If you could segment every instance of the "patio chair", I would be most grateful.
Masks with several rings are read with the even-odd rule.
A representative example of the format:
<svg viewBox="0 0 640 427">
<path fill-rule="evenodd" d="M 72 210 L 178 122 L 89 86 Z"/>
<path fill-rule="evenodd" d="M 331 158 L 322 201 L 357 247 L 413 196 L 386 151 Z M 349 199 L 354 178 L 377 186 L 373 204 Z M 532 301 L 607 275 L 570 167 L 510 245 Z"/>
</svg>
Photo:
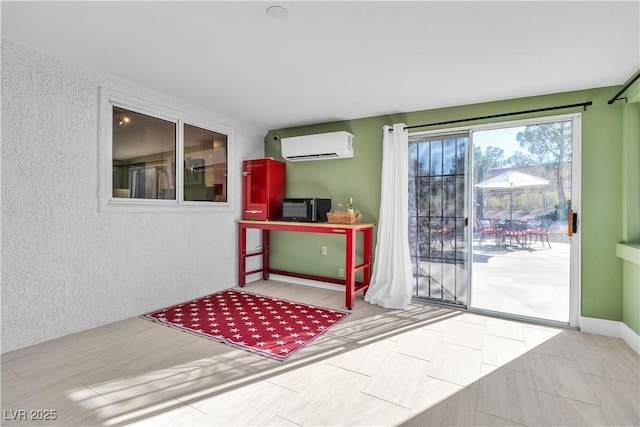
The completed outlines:
<svg viewBox="0 0 640 427">
<path fill-rule="evenodd" d="M 445 241 L 448 241 L 450 246 L 453 247 L 452 238 L 453 240 L 453 229 L 443 222 L 447 221 L 429 219 L 427 225 L 428 229 L 429 230 L 425 229 L 425 224 L 421 223 L 420 225 L 424 233 L 428 235 L 429 237 L 430 246 L 434 248 L 440 244 L 441 244 L 444 249 L 444 245 Z"/>
<path fill-rule="evenodd" d="M 485 239 L 489 236 L 494 236 L 497 245 L 500 240 L 501 240 L 500 235 L 500 229 L 493 224 L 491 220 L 487 219 L 477 219 L 477 225 L 479 229 L 480 233 L 479 244 L 482 244 Z"/>
<path fill-rule="evenodd" d="M 523 247 L 527 245 L 528 238 L 527 227 L 527 222 L 520 220 L 510 220 L 506 225 L 504 230 L 505 240 L 506 243 L 506 237 L 510 238 L 509 239 L 509 245 L 513 244 L 513 240 L 515 239 L 517 245 L 519 245 Z"/>
<path fill-rule="evenodd" d="M 552 222 L 551 220 L 529 220 L 527 223 L 527 228 L 526 232 L 529 237 L 529 247 L 531 246 L 534 235 L 537 243 L 538 239 L 542 242 L 543 248 L 544 246 L 545 240 L 550 249 L 551 248 L 549 240 L 549 229 Z"/>
</svg>

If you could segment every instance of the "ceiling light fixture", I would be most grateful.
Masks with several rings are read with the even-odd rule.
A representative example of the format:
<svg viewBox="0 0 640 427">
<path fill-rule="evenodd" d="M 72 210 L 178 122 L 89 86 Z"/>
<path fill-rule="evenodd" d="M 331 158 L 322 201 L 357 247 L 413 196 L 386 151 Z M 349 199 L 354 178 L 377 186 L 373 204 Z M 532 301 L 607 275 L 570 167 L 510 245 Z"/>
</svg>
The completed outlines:
<svg viewBox="0 0 640 427">
<path fill-rule="evenodd" d="M 130 118 L 119 113 L 117 114 L 115 114 L 113 118 L 114 122 L 121 126 L 129 124 L 131 119 Z"/>
<path fill-rule="evenodd" d="M 273 19 L 278 20 L 282 20 L 286 18 L 288 14 L 288 12 L 284 7 L 278 6 L 269 6 L 266 11 L 269 16 Z"/>
</svg>

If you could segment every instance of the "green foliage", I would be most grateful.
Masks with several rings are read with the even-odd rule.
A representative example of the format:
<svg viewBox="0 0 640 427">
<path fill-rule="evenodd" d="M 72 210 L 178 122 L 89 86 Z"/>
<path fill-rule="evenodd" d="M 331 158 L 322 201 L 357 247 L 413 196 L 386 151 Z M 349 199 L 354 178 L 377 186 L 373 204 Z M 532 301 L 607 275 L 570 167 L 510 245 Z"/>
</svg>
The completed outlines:
<svg viewBox="0 0 640 427">
<path fill-rule="evenodd" d="M 565 219 L 568 211 L 571 207 L 571 201 L 570 198 L 567 202 L 567 208 L 561 208 L 560 204 L 556 204 L 553 211 L 546 214 L 537 216 L 536 219 L 546 219 L 554 221 Z"/>
<path fill-rule="evenodd" d="M 519 132 L 516 137 L 522 148 L 526 148 L 536 159 L 536 163 L 547 165 L 557 165 L 571 160 L 572 131 L 573 129 L 571 120 L 562 122 L 554 122 L 527 126 L 523 132 Z"/>
<path fill-rule="evenodd" d="M 513 167 L 519 169 L 529 168 L 534 164 L 534 160 L 531 155 L 525 153 L 521 151 L 518 151 L 508 158 L 506 162 Z"/>
<path fill-rule="evenodd" d="M 523 191 L 513 193 L 513 209 L 521 211 L 526 214 L 534 210 L 547 209 L 553 205 L 558 210 L 558 196 L 557 192 L 544 190 L 538 191 L 534 190 L 529 192 Z M 506 210 L 510 208 L 511 200 L 511 196 L 508 192 L 500 193 L 491 192 L 493 193 L 485 193 L 484 198 L 484 209 L 495 210 Z"/>
<path fill-rule="evenodd" d="M 569 121 L 555 122 L 526 126 L 525 131 L 517 133 L 517 139 L 520 144 L 521 148 L 525 148 L 532 154 L 535 159 L 535 163 L 544 166 L 548 174 L 552 175 L 553 179 L 556 184 L 559 200 L 560 207 L 564 208 L 567 204 L 564 187 L 564 183 L 567 166 L 571 161 L 573 136 L 573 121 Z"/>
</svg>

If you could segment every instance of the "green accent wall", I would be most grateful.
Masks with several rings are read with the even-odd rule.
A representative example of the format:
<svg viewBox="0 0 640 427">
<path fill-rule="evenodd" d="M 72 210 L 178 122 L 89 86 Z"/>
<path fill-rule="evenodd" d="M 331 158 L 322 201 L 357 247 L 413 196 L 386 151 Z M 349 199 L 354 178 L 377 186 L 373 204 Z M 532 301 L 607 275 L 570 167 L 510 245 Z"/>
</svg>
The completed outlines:
<svg viewBox="0 0 640 427">
<path fill-rule="evenodd" d="M 623 153 L 622 160 L 623 224 L 622 241 L 629 244 L 626 246 L 627 252 L 632 252 L 623 262 L 623 322 L 640 335 L 640 80 L 637 80 L 625 93 L 627 101 L 617 101 L 622 105 L 623 113 Z"/>
<path fill-rule="evenodd" d="M 622 170 L 623 148 L 623 105 L 619 102 L 610 106 L 606 103 L 620 87 L 609 87 L 438 109 L 402 113 L 290 128 L 271 130 L 265 137 L 265 156 L 280 159 L 279 144 L 274 138 L 343 130 L 353 133 L 355 137 L 355 158 L 349 159 L 287 163 L 287 197 L 331 197 L 334 203 L 344 203 L 353 195 L 355 208 L 363 213 L 363 222 L 377 222 L 380 197 L 382 126 L 397 123 L 414 125 L 498 114 L 592 101 L 593 105 L 583 112 L 581 108 L 568 109 L 489 120 L 462 123 L 463 126 L 582 112 L 582 174 L 581 251 L 582 255 L 581 316 L 623 321 L 623 277 L 622 260 L 616 256 L 616 244 L 622 240 L 623 232 L 623 181 Z M 272 268 L 336 277 L 338 268 L 343 267 L 342 242 L 337 238 L 333 241 L 326 237 L 295 233 L 274 235 L 271 256 Z M 320 246 L 328 246 L 328 256 L 320 256 Z M 443 130 L 457 126 L 451 126 L 439 126 Z M 423 130 L 433 130 L 439 127 L 430 127 Z"/>
<path fill-rule="evenodd" d="M 628 102 L 618 101 L 622 106 L 623 110 L 623 161 L 622 165 L 623 179 L 623 240 L 630 242 L 640 242 L 640 79 L 626 91 Z"/>
<path fill-rule="evenodd" d="M 627 261 L 623 261 L 623 320 L 626 325 L 640 335 L 640 264 L 634 263 Z M 640 247 L 635 250 L 640 253 Z"/>
<path fill-rule="evenodd" d="M 622 239 L 622 176 L 621 172 L 622 150 L 622 105 L 618 104 L 608 105 L 607 101 L 620 88 L 612 88 L 594 92 L 591 99 L 595 104 L 583 116 L 582 139 L 582 170 L 581 255 L 581 316 L 618 321 L 622 321 L 622 264 L 616 253 L 616 244 Z"/>
</svg>

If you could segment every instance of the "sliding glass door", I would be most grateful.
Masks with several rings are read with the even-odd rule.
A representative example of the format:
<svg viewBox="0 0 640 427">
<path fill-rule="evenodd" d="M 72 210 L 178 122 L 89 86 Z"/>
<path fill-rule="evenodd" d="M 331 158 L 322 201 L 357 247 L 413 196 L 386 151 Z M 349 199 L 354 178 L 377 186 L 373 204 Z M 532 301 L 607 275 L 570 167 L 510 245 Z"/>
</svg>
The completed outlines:
<svg viewBox="0 0 640 427">
<path fill-rule="evenodd" d="M 572 229 L 579 229 L 577 222 L 571 227 L 572 211 L 579 212 L 579 167 L 580 115 L 570 115 L 551 118 L 472 127 L 445 133 L 428 132 L 410 135 L 409 142 L 409 233 L 414 276 L 413 299 L 442 303 L 519 318 L 534 319 L 554 323 L 577 325 L 579 269 L 579 235 L 570 236 Z"/>
<path fill-rule="evenodd" d="M 577 164 L 574 149 L 577 145 L 579 129 L 576 116 L 567 118 L 528 122 L 515 126 L 482 129 L 471 132 L 474 149 L 472 195 L 474 208 L 472 214 L 474 229 L 472 244 L 472 308 L 553 322 L 574 323 L 576 307 L 571 303 L 576 291 L 571 283 L 578 268 L 572 272 L 572 251 L 577 250 L 576 243 L 569 230 L 570 211 L 577 210 L 576 184 Z"/>
</svg>

